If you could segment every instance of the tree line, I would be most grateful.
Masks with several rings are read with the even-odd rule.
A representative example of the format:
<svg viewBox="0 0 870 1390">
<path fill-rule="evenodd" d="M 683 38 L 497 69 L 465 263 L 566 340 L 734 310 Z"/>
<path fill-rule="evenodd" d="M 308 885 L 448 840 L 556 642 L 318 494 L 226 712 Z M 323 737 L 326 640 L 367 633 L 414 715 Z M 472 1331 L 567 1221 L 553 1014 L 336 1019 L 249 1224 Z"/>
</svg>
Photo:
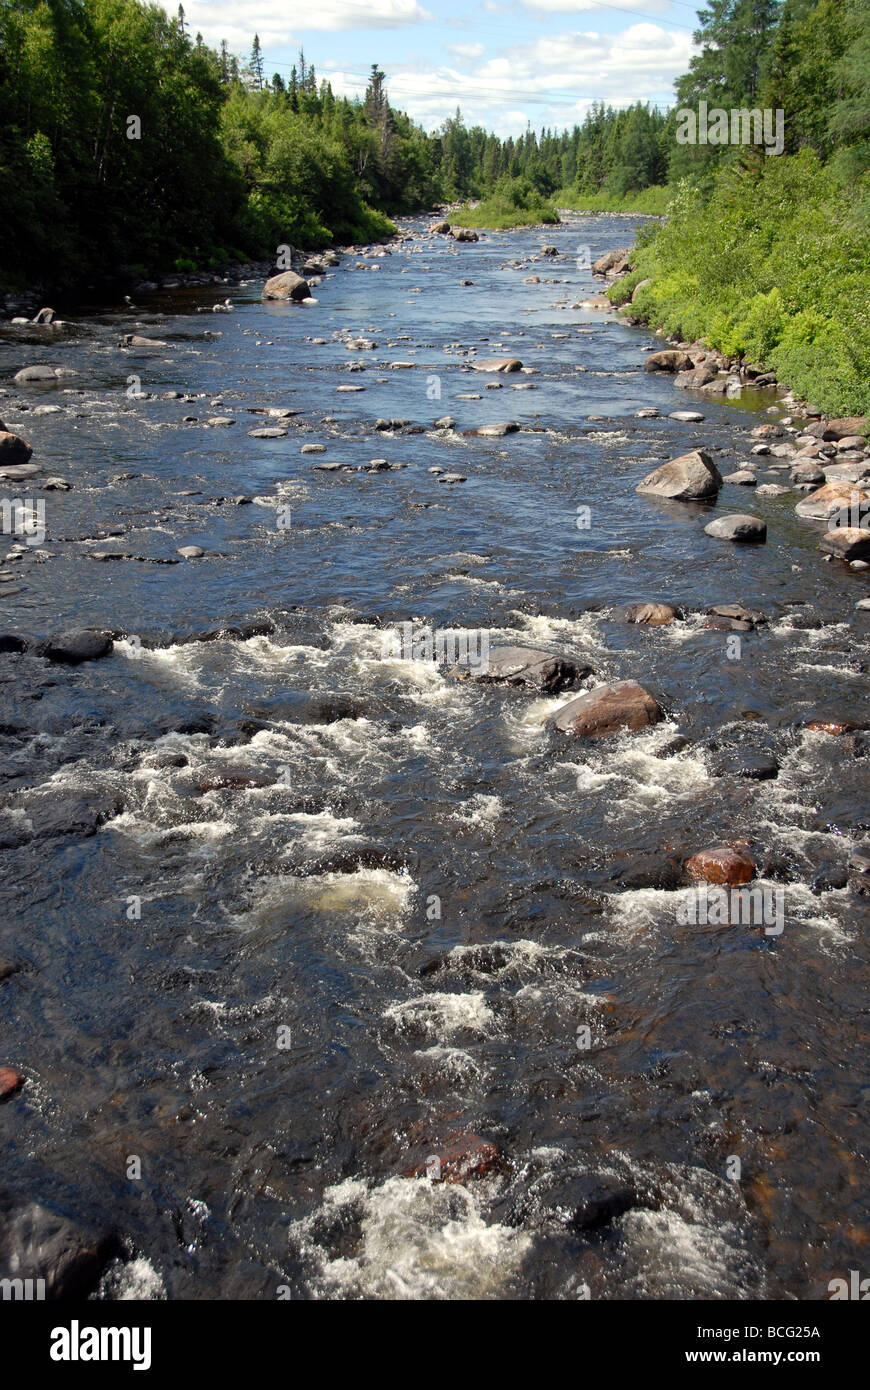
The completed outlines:
<svg viewBox="0 0 870 1390">
<path fill-rule="evenodd" d="M 365 242 L 390 233 L 392 217 L 448 202 L 491 197 L 533 221 L 550 200 L 581 206 L 584 196 L 612 198 L 615 205 L 638 191 L 689 181 L 707 196 L 727 168 L 759 168 L 758 149 L 679 144 L 675 138 L 676 109 L 703 101 L 721 108 L 762 105 L 784 108 L 787 153 L 812 152 L 862 204 L 870 160 L 870 0 L 712 0 L 699 12 L 698 53 L 676 87 L 676 104 L 669 112 L 639 101 L 619 110 L 598 101 L 572 130 L 530 129 L 507 140 L 463 121 L 460 110 L 429 134 L 389 102 L 385 72 L 373 64 L 364 98 L 338 97 L 301 53 L 288 78 L 268 74 L 268 61 L 256 35 L 246 60 L 193 36 L 181 5 L 175 17 L 139 0 L 0 0 L 0 171 L 6 200 L 0 231 L 0 285 L 72 283 L 106 270 L 142 273 L 173 266 L 182 269 L 274 253 L 276 245 Z"/>
</svg>

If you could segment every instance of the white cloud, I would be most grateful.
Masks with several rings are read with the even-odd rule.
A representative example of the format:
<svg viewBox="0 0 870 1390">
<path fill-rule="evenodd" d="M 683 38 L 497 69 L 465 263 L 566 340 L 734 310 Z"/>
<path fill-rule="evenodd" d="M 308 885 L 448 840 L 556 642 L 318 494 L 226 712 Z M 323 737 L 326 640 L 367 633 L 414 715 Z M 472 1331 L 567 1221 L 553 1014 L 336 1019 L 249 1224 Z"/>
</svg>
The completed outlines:
<svg viewBox="0 0 870 1390">
<path fill-rule="evenodd" d="M 449 51 L 459 58 L 473 59 L 481 57 L 485 52 L 485 46 L 481 43 L 471 43 L 467 44 L 457 44 L 449 46 Z"/>
<path fill-rule="evenodd" d="M 215 47 L 225 38 L 231 51 L 248 53 L 255 32 L 264 50 L 298 43 L 299 33 L 304 30 L 337 31 L 355 29 L 382 29 L 404 27 L 429 21 L 433 16 L 415 0 L 320 0 L 317 5 L 302 12 L 281 0 L 207 0 L 192 0 L 184 7 L 191 34 L 201 32 L 206 42 Z M 177 3 L 163 0 L 163 7 L 172 18 L 177 14 Z"/>
<path fill-rule="evenodd" d="M 654 23 L 638 23 L 617 34 L 577 32 L 543 36 L 528 43 L 514 45 L 462 71 L 450 66 L 391 69 L 387 80 L 391 101 L 429 129 L 441 123 L 459 105 L 468 124 L 481 124 L 501 134 L 518 134 L 526 124 L 560 126 L 581 120 L 594 99 L 621 105 L 658 98 L 668 103 L 674 79 L 686 70 L 693 50 L 690 34 L 664 30 Z M 335 92 L 359 93 L 360 78 L 351 74 L 329 73 Z"/>
<path fill-rule="evenodd" d="M 641 0 L 613 0 L 607 0 L 606 4 L 599 0 L 522 0 L 523 7 L 533 11 L 552 13 L 584 13 L 609 9 L 623 9 L 630 12 L 639 10 L 660 12 L 671 8 L 671 0 Z"/>
</svg>

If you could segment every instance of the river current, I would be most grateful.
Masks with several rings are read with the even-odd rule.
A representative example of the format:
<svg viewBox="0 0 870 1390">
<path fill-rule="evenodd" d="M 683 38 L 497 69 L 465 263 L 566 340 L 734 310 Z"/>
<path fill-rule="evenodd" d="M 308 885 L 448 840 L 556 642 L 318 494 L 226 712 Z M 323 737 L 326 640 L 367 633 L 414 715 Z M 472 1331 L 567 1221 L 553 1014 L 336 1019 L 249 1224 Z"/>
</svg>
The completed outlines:
<svg viewBox="0 0 870 1390">
<path fill-rule="evenodd" d="M 0 1114 L 5 1183 L 116 1229 L 122 1246 L 96 1294 L 108 1298 L 826 1299 L 829 1280 L 867 1267 L 869 902 L 842 873 L 870 832 L 866 648 L 868 577 L 818 553 L 821 526 L 794 514 L 800 492 L 761 497 L 727 482 L 714 505 L 663 503 L 634 490 L 663 461 L 702 446 L 725 475 L 751 456 L 752 430 L 785 414 L 769 391 L 726 400 L 683 391 L 643 366 L 655 335 L 578 304 L 601 285 L 576 261 L 631 241 L 631 220 L 575 217 L 555 228 L 488 234 L 461 245 L 408 221 L 387 255 L 348 250 L 303 306 L 261 303 L 262 281 L 231 288 L 232 314 L 211 313 L 215 289 L 139 296 L 135 306 L 76 315 L 76 328 L 39 342 L 2 326 L 0 415 L 70 491 L 21 490 L 45 501 L 46 539 L 3 566 L 2 630 L 34 642 L 82 626 L 114 631 L 112 654 L 78 666 L 52 665 L 34 651 L 0 655 L 2 769 L 0 954 L 21 968 L 0 985 L 2 1056 L 28 1079 Z M 638 679 L 667 712 L 657 726 L 603 740 L 565 739 L 545 723 L 570 697 L 453 679 L 449 664 L 387 649 L 389 631 L 409 622 L 416 633 L 487 634 L 490 644 L 541 647 L 580 659 L 600 681 Z M 680 925 L 678 864 L 707 845 L 746 841 L 763 887 L 783 895 L 785 927 Z M 704 534 L 711 515 L 737 510 L 767 520 L 766 545 L 732 545 Z M 706 617 L 712 604 L 744 603 L 767 619 L 734 643 Z M 621 604 L 671 602 L 683 615 L 662 628 L 625 623 Z M 426 1175 L 427 1162 L 473 1151 L 482 1161 L 461 1183 Z M 74 370 L 51 387 L 16 386 L 13 373 L 36 362 Z M 518 357 L 526 370 L 501 375 L 469 370 L 475 358 Z M 789 483 L 786 458 L 760 456 L 759 481 Z M 32 822 L 32 796 L 62 807 L 61 824 Z M 119 348 L 129 332 L 157 338 L 165 347 Z M 463 432 L 508 421 L 520 429 L 495 438 Z M 846 736 L 805 727 L 811 720 L 856 725 Z M 677 409 L 699 410 L 700 423 L 668 419 Z M 739 776 L 754 759 L 776 775 Z"/>
</svg>

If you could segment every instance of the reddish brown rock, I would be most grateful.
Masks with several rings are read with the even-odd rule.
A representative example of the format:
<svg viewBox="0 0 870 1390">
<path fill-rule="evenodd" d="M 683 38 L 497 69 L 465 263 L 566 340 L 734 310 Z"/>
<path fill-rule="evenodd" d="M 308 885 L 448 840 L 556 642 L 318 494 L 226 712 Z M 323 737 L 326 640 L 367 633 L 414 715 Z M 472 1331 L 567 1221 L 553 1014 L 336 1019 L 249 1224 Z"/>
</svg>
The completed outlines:
<svg viewBox="0 0 870 1390">
<path fill-rule="evenodd" d="M 625 609 L 624 614 L 625 620 L 631 623 L 645 625 L 657 626 L 669 624 L 679 616 L 677 610 L 670 605 L 658 602 L 648 602 L 631 605 Z"/>
<path fill-rule="evenodd" d="M 487 1176 L 501 1166 L 501 1156 L 495 1145 L 471 1131 L 459 1131 L 449 1136 L 421 1163 L 407 1175 L 415 1177 L 429 1176 L 433 1181 L 461 1184 L 473 1179 Z"/>
<path fill-rule="evenodd" d="M 0 1103 L 7 1101 L 21 1089 L 26 1079 L 22 1073 L 11 1067 L 0 1067 Z"/>
<path fill-rule="evenodd" d="M 717 846 L 698 852 L 687 861 L 685 867 L 687 875 L 692 882 L 726 885 L 730 886 L 748 883 L 755 877 L 755 865 L 749 855 L 743 850 L 726 846 Z"/>
<path fill-rule="evenodd" d="M 864 436 L 867 428 L 867 421 L 865 417 L 845 417 L 829 420 L 822 433 L 822 438 L 827 441 L 837 441 L 852 436 Z"/>
<path fill-rule="evenodd" d="M 854 731 L 855 726 L 850 722 L 846 720 L 815 718 L 806 722 L 803 727 L 808 731 L 821 732 L 838 736 Z"/>
<path fill-rule="evenodd" d="M 611 735 L 624 728 L 635 731 L 657 723 L 664 718 L 664 713 L 653 697 L 635 681 L 624 681 L 609 685 L 603 685 L 572 700 L 553 716 L 549 726 L 574 737 L 598 737 Z"/>
</svg>

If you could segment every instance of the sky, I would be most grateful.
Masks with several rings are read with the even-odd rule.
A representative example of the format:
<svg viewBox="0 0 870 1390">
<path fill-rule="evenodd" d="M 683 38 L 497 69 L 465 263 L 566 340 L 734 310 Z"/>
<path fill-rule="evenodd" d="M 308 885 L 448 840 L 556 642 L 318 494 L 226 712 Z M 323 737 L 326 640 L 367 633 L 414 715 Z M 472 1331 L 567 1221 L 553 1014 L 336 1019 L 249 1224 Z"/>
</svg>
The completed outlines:
<svg viewBox="0 0 870 1390">
<path fill-rule="evenodd" d="M 259 35 L 266 74 L 288 77 L 301 45 L 319 78 L 328 77 L 336 95 L 363 96 L 371 63 L 386 71 L 390 101 L 431 132 L 460 106 L 466 125 L 479 124 L 503 136 L 520 134 L 528 125 L 560 129 L 581 122 L 590 104 L 598 98 L 619 107 L 641 99 L 663 107 L 673 104 L 673 81 L 686 70 L 693 51 L 692 32 L 697 26 L 696 6 L 684 0 L 465 0 L 320 0 L 312 6 L 292 6 L 285 0 L 188 0 L 184 7 L 192 36 L 199 30 L 208 44 L 218 48 L 222 38 L 239 57 L 248 58 L 254 33 Z M 178 1 L 163 0 L 164 8 L 174 16 Z"/>
</svg>

